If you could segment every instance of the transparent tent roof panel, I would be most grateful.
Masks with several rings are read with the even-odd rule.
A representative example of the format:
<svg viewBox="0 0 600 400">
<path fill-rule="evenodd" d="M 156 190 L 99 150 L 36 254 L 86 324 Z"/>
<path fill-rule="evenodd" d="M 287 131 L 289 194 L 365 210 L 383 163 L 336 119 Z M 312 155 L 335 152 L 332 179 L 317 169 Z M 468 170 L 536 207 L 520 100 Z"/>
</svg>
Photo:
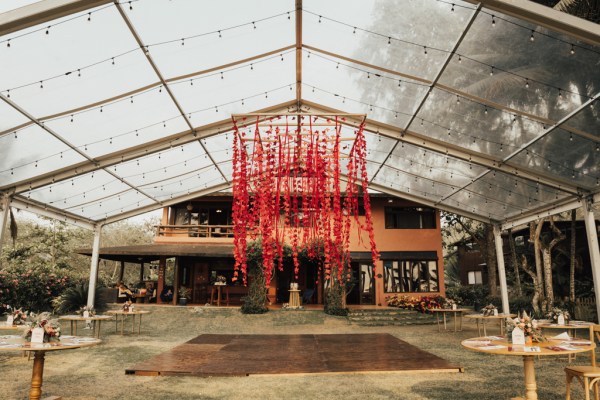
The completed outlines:
<svg viewBox="0 0 600 400">
<path fill-rule="evenodd" d="M 595 150 L 595 142 L 570 133 L 558 128 L 526 149 L 511 160 L 511 162 L 531 168 L 542 173 L 551 173 L 560 177 L 568 184 L 591 189 L 600 184 L 600 151 Z"/>
<path fill-rule="evenodd" d="M 31 28 L 27 31 L 42 30 L 12 39 L 10 48 L 3 45 L 0 49 L 3 73 L 0 77 L 0 91 L 11 89 L 11 97 L 25 109 L 38 118 L 74 108 L 111 97 L 158 80 L 114 6 L 104 6 L 101 10 L 92 11 L 93 17 L 87 22 L 88 12 L 81 13 L 73 20 L 60 24 L 61 20 L 53 21 L 49 33 L 45 34 L 47 24 Z M 55 101 L 58 96 L 61 100 Z"/>
<path fill-rule="evenodd" d="M 479 152 L 501 158 L 517 150 L 543 132 L 543 124 L 517 116 L 513 114 L 477 103 L 439 89 L 434 89 L 409 128 L 410 130 L 420 133 Z"/>
<path fill-rule="evenodd" d="M 549 30 L 505 15 L 497 11 L 489 11 L 484 8 L 479 14 L 444 73 L 440 82 L 454 87 L 480 97 L 486 98 L 515 109 L 557 121 L 582 104 L 598 87 L 600 72 L 597 67 L 598 49 L 589 52 L 590 46 L 582 45 L 573 39 Z M 553 71 L 562 71 L 559 75 Z"/>
<path fill-rule="evenodd" d="M 67 115 L 48 122 L 48 126 L 63 134 L 65 138 L 93 158 L 147 142 L 186 130 L 188 126 L 164 88 L 159 87 L 134 97 L 125 99 L 102 107 L 97 107 L 75 115 Z"/>
<path fill-rule="evenodd" d="M 242 2 L 229 0 L 216 2 L 170 2 L 166 8 L 163 2 L 141 2 L 131 10 L 126 10 L 128 16 L 133 22 L 144 43 L 150 46 L 150 53 L 157 63 L 162 73 L 168 78 L 203 70 L 226 64 L 294 44 L 295 8 L 293 1 L 246 1 Z M 215 18 L 217 14 L 228 18 Z M 158 25 L 163 29 L 157 30 Z"/>
<path fill-rule="evenodd" d="M 408 143 L 402 143 L 394 149 L 394 150 L 386 164 L 392 167 L 410 174 L 423 176 L 436 182 L 445 183 L 450 186 L 457 188 L 465 185 L 485 171 L 485 168 L 448 156 L 431 151 L 424 150 Z"/>
<path fill-rule="evenodd" d="M 410 79 L 362 66 L 346 61 L 339 62 L 334 58 L 317 53 L 304 51 L 303 56 L 303 81 L 305 82 L 304 97 L 320 104 L 326 104 L 338 109 L 349 110 L 365 110 L 371 119 L 397 126 L 404 127 L 428 89 L 427 85 Z"/>
<path fill-rule="evenodd" d="M 218 120 L 227 117 L 226 108 L 236 110 L 236 112 L 247 112 L 268 107 L 290 99 L 295 96 L 295 61 L 293 52 L 288 52 L 257 60 L 251 63 L 246 63 L 232 68 L 171 83 L 170 86 L 185 112 L 192 115 L 192 121 L 198 115 L 202 115 L 200 124 L 207 124 L 206 115 L 213 115 Z M 210 122 L 215 120 L 211 117 Z"/>
<path fill-rule="evenodd" d="M 303 4 L 306 11 L 303 20 L 303 39 L 306 44 L 375 65 L 431 80 L 439 70 L 446 56 L 445 52 L 436 49 L 449 50 L 464 28 L 468 17 L 472 12 L 472 5 L 467 8 L 457 7 L 454 13 L 450 12 L 450 5 L 434 1 L 413 1 L 403 2 L 400 13 L 397 3 L 381 1 L 373 2 L 363 2 L 355 0 L 351 2 L 341 1 L 324 2 L 308 1 Z M 381 17 L 387 14 L 396 16 L 394 23 L 386 26 Z M 443 27 L 444 31 L 443 36 L 437 31 L 436 26 Z"/>
<path fill-rule="evenodd" d="M 0 132 L 8 131 L 9 135 L 11 130 L 15 130 L 14 128 L 19 125 L 29 122 L 30 120 L 21 113 L 3 101 L 0 101 Z"/>
<path fill-rule="evenodd" d="M 38 176 L 69 165 L 85 161 L 84 157 L 72 151 L 63 143 L 38 126 L 34 125 L 20 130 L 15 134 L 8 134 L 0 137 L 0 149 L 2 149 L 2 157 L 0 157 L 0 182 L 4 185 L 30 179 Z"/>
</svg>

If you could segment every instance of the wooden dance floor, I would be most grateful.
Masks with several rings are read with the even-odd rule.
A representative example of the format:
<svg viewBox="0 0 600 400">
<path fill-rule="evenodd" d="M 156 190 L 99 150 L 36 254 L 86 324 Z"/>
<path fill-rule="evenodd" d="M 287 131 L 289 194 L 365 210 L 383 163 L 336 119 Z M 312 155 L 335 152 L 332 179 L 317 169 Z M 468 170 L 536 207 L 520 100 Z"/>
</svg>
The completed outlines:
<svg viewBox="0 0 600 400">
<path fill-rule="evenodd" d="M 225 335 L 205 334 L 197 337 L 164 353 L 136 365 L 126 370 L 126 374 L 147 375 L 237 376 L 244 376 L 260 374 L 323 373 L 390 371 L 399 372 L 461 372 L 463 368 L 387 334 L 259 335 Z"/>
</svg>

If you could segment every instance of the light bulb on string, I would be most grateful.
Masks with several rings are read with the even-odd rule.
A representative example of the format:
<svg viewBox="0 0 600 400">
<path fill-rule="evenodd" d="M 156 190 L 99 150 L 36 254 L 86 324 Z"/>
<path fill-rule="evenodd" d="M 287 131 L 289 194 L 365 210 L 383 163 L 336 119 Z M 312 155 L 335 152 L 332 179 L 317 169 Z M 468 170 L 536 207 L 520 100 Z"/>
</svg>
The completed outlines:
<svg viewBox="0 0 600 400">
<path fill-rule="evenodd" d="M 527 88 L 528 90 L 529 86 L 529 82 L 527 77 L 525 83 L 525 88 Z"/>
<path fill-rule="evenodd" d="M 129 9 L 132 10 L 133 10 L 132 3 L 132 1 L 129 1 Z"/>
<path fill-rule="evenodd" d="M 49 31 L 51 27 L 52 26 L 48 26 L 45 32 L 47 36 L 48 34 L 49 36 Z"/>
<path fill-rule="evenodd" d="M 493 76 L 494 74 L 494 66 L 491 66 L 490 72 L 490 76 Z"/>
<path fill-rule="evenodd" d="M 185 44 L 184 38 L 182 38 L 181 41 L 181 45 L 184 46 Z"/>
<path fill-rule="evenodd" d="M 455 10 L 454 6 L 455 6 L 453 2 L 451 5 L 451 12 L 454 12 Z"/>
<path fill-rule="evenodd" d="M 222 35 L 220 29 L 218 32 L 218 37 L 221 38 L 222 38 Z"/>
<path fill-rule="evenodd" d="M 388 42 L 387 43 L 388 45 L 391 44 L 391 37 L 388 37 Z"/>
<path fill-rule="evenodd" d="M 423 46 L 424 50 L 424 55 L 427 55 L 428 54 L 427 49 L 427 47 L 425 46 Z"/>
<path fill-rule="evenodd" d="M 534 42 L 535 40 L 534 34 L 534 30 L 531 30 L 530 41 L 530 42 Z"/>
<path fill-rule="evenodd" d="M 559 98 L 562 99 L 563 97 L 562 90 L 560 89 L 558 89 Z"/>
<path fill-rule="evenodd" d="M 7 47 L 10 48 L 11 47 L 10 40 L 12 39 L 8 39 L 7 42 Z"/>
<path fill-rule="evenodd" d="M 78 77 L 81 77 L 81 73 L 80 69 L 77 69 L 78 75 Z"/>
<path fill-rule="evenodd" d="M 575 53 L 575 48 L 573 44 L 571 44 L 570 53 L 572 55 L 576 54 Z"/>
<path fill-rule="evenodd" d="M 495 16 L 493 15 L 491 16 L 492 20 L 491 23 L 493 28 L 494 27 L 496 26 Z"/>
</svg>

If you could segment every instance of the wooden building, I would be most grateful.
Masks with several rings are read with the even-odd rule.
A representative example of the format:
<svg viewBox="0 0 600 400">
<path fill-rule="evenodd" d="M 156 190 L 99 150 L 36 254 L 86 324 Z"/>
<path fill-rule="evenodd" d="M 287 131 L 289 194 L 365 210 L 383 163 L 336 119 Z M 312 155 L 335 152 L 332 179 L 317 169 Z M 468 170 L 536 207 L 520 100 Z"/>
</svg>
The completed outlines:
<svg viewBox="0 0 600 400">
<path fill-rule="evenodd" d="M 156 228 L 154 243 L 150 245 L 104 248 L 100 249 L 100 258 L 141 263 L 158 262 L 158 279 L 155 285 L 159 294 L 168 286 L 175 295 L 171 302 L 176 303 L 178 290 L 182 285 L 192 290 L 190 302 L 194 304 L 210 303 L 216 277 L 225 277 L 230 304 L 240 304 L 240 300 L 247 292 L 247 288 L 237 282 L 232 282 L 234 270 L 233 245 L 233 227 L 231 218 L 232 198 L 230 194 L 203 197 L 164 208 L 161 223 Z M 348 304 L 360 304 L 385 305 L 386 296 L 398 293 L 420 295 L 444 295 L 442 244 L 439 211 L 387 195 L 371 195 L 371 206 L 375 238 L 381 258 L 373 269 L 368 238 L 359 239 L 355 232 L 351 238 L 351 265 L 355 284 L 347 298 Z M 323 281 L 314 267 L 301 268 L 297 281 L 305 301 L 318 304 L 323 302 Z M 276 304 L 287 302 L 290 283 L 296 281 L 292 270 L 276 271 L 268 291 L 269 303 Z M 174 269 L 167 275 L 167 259 L 173 259 Z M 140 271 L 140 282 L 144 274 Z M 91 254 L 90 250 L 82 253 Z M 157 301 L 162 302 L 159 295 Z"/>
</svg>

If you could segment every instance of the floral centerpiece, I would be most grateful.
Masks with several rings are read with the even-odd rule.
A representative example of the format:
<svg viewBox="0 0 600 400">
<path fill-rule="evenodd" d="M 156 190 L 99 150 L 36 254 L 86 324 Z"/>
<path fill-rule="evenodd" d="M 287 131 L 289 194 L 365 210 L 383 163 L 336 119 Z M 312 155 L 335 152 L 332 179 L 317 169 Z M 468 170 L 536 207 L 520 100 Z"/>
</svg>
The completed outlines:
<svg viewBox="0 0 600 400">
<path fill-rule="evenodd" d="M 23 335 L 27 340 L 31 340 L 32 333 L 34 329 L 39 327 L 44 329 L 44 342 L 58 341 L 60 340 L 61 330 L 60 325 L 57 319 L 50 319 L 50 313 L 44 312 L 37 315 L 33 314 L 29 314 L 32 321 L 29 325 L 29 329 Z"/>
<path fill-rule="evenodd" d="M 497 307 L 492 304 L 490 304 L 482 308 L 482 312 L 483 316 L 490 316 L 497 315 Z"/>
<path fill-rule="evenodd" d="M 510 338 L 513 330 L 517 327 L 522 330 L 526 338 L 530 338 L 534 342 L 543 342 L 547 339 L 542 335 L 541 330 L 537 325 L 536 321 L 531 319 L 531 317 L 527 315 L 524 311 L 522 316 L 513 319 L 509 318 L 506 319 L 506 324 L 508 337 Z"/>
<path fill-rule="evenodd" d="M 125 312 L 129 312 L 133 306 L 131 300 L 129 300 L 124 303 L 123 302 L 122 310 Z"/>
<path fill-rule="evenodd" d="M 458 302 L 452 299 L 450 299 L 446 298 L 443 304 L 443 308 L 446 309 L 456 309 L 458 306 Z"/>
<path fill-rule="evenodd" d="M 21 309 L 14 309 L 11 314 L 13 318 L 13 325 L 23 325 L 25 324 L 28 317 L 28 312 Z"/>
<path fill-rule="evenodd" d="M 191 289 L 185 286 L 181 286 L 178 291 L 179 297 L 184 299 L 188 299 L 191 297 L 192 291 Z"/>
<path fill-rule="evenodd" d="M 226 277 L 222 275 L 218 275 L 216 278 L 214 285 L 226 285 L 227 279 L 226 281 Z"/>
<path fill-rule="evenodd" d="M 546 318 L 550 320 L 552 324 L 558 324 L 558 320 L 561 315 L 562 315 L 564 319 L 564 323 L 567 325 L 568 324 L 570 319 L 570 315 L 568 311 L 557 308 L 554 308 L 546 314 Z"/>
<path fill-rule="evenodd" d="M 94 306 L 86 306 L 88 305 L 81 307 L 77 312 L 77 314 L 83 316 L 87 310 L 89 316 L 92 317 L 96 315 L 95 309 Z"/>
</svg>

